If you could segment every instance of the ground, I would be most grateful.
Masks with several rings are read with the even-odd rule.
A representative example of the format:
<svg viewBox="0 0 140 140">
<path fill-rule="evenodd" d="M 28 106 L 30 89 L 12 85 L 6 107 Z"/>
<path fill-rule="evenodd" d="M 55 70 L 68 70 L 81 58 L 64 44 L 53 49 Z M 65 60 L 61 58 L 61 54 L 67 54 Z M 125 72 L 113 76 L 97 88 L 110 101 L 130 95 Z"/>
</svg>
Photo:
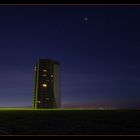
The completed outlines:
<svg viewBox="0 0 140 140">
<path fill-rule="evenodd" d="M 66 109 L 42 110 L 22 109 L 0 109 L 0 135 L 140 135 L 140 110 L 93 110 L 73 109 Z"/>
</svg>

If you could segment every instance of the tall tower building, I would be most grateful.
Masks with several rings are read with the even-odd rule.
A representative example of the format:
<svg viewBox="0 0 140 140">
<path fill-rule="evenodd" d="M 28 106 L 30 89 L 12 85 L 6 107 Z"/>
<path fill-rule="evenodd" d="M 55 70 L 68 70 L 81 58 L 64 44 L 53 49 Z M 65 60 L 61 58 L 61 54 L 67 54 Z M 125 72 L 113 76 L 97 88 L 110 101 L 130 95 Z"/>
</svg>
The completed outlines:
<svg viewBox="0 0 140 140">
<path fill-rule="evenodd" d="M 35 66 L 35 90 L 33 104 L 33 108 L 35 109 L 39 109 L 44 108 L 42 109 L 53 108 L 59 108 L 61 107 L 60 96 L 60 64 L 57 62 L 53 60 L 49 59 L 39 59 Z"/>
</svg>

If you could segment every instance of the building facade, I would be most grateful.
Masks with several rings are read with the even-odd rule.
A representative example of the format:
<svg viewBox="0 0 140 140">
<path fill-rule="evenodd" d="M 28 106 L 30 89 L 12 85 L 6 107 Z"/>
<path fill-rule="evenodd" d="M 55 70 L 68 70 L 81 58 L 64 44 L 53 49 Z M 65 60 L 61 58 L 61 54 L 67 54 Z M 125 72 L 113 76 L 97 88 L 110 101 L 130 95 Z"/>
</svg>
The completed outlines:
<svg viewBox="0 0 140 140">
<path fill-rule="evenodd" d="M 60 64 L 57 62 L 53 60 L 49 59 L 39 59 L 35 66 L 35 88 L 34 92 L 33 107 L 35 109 L 55 108 L 59 108 L 61 107 L 60 94 Z"/>
</svg>

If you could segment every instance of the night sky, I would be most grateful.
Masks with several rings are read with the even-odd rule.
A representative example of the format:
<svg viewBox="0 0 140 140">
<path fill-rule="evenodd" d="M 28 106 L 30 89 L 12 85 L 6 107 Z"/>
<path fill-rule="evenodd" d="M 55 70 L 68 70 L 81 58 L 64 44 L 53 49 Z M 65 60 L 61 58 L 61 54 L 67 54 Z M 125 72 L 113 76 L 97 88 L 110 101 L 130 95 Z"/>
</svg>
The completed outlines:
<svg viewBox="0 0 140 140">
<path fill-rule="evenodd" d="M 91 107 L 132 108 L 140 108 L 140 6 L 107 6 L 87 5 L 83 6 L 73 5 L 41 5 L 0 5 L 0 107 L 7 107 L 28 106 L 32 106 L 32 99 L 34 92 L 34 65 L 39 58 L 49 58 L 59 61 L 61 65 L 61 91 L 62 107 Z"/>
</svg>

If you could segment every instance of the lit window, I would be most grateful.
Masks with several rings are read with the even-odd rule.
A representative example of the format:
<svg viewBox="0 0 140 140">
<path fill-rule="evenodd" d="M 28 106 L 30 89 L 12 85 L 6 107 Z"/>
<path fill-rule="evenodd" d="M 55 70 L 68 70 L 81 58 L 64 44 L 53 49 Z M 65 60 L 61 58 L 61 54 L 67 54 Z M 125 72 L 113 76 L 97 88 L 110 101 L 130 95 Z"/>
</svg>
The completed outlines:
<svg viewBox="0 0 140 140">
<path fill-rule="evenodd" d="M 49 98 L 46 98 L 46 100 L 49 100 Z"/>
<path fill-rule="evenodd" d="M 45 69 L 43 69 L 43 72 L 47 72 L 47 70 Z"/>
<path fill-rule="evenodd" d="M 48 75 L 44 74 L 42 75 L 45 77 Z"/>
<path fill-rule="evenodd" d="M 40 101 L 37 101 L 37 103 L 40 103 Z"/>
<path fill-rule="evenodd" d="M 46 87 L 47 87 L 47 84 L 44 84 L 41 86 Z"/>
<path fill-rule="evenodd" d="M 53 77 L 53 75 L 50 76 Z"/>
</svg>

